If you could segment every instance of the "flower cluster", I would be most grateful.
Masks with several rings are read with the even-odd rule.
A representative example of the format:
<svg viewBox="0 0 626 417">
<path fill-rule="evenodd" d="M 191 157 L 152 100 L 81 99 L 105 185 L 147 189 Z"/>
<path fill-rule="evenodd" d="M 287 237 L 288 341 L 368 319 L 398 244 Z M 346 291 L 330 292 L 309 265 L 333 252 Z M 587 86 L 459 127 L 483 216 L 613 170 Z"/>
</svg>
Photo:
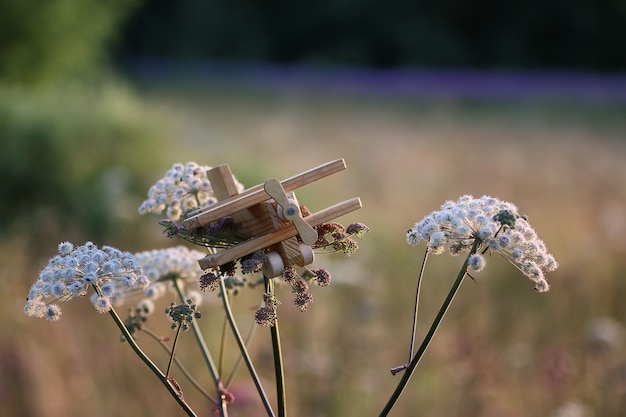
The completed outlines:
<svg viewBox="0 0 626 417">
<path fill-rule="evenodd" d="M 211 184 L 207 177 L 207 171 L 213 168 L 193 162 L 189 162 L 185 164 L 177 163 L 154 185 L 149 189 L 148 199 L 143 202 L 139 208 L 139 213 L 144 214 L 151 212 L 162 214 L 173 220 L 178 220 L 186 213 L 209 205 L 216 202 Z M 237 186 L 240 192 L 244 189 L 243 185 L 237 182 Z"/>
<path fill-rule="evenodd" d="M 203 274 L 200 278 L 200 289 L 203 291 L 215 292 L 218 288 L 220 279 L 224 279 L 224 284 L 227 291 L 232 291 L 233 295 L 239 294 L 239 288 L 243 287 L 247 284 L 254 286 L 254 283 L 249 283 L 245 275 L 255 274 L 261 272 L 263 264 L 266 259 L 265 253 L 262 249 L 243 256 L 236 261 L 229 262 L 211 270 Z M 236 274 L 239 268 L 241 275 Z"/>
<path fill-rule="evenodd" d="M 124 325 L 130 334 L 133 335 L 137 332 L 143 330 L 143 325 L 147 320 L 148 316 L 152 313 L 155 305 L 148 300 L 142 303 L 133 310 L 130 311 L 128 317 L 124 321 Z M 120 340 L 125 341 L 126 339 L 123 335 Z"/>
<path fill-rule="evenodd" d="M 483 269 L 486 263 L 483 254 L 488 251 L 499 253 L 535 283 L 535 289 L 540 292 L 549 291 L 549 286 L 543 274 L 557 269 L 558 263 L 548 251 L 543 241 L 539 239 L 525 217 L 519 215 L 517 207 L 509 202 L 486 196 L 476 199 L 469 195 L 465 195 L 455 202 L 449 201 L 443 204 L 440 210 L 432 212 L 407 232 L 407 242 L 413 246 L 422 240 L 427 242 L 428 252 L 439 255 L 447 250 L 454 255 L 462 251 L 469 251 L 477 243 L 476 253 L 470 255 L 468 259 L 468 268 L 477 272 Z"/>
<path fill-rule="evenodd" d="M 316 229 L 318 233 L 318 239 L 313 246 L 314 249 L 325 249 L 329 252 L 342 252 L 348 256 L 354 253 L 358 250 L 358 243 L 351 237 L 362 237 L 369 232 L 369 228 L 364 223 L 355 223 L 351 224 L 346 228 L 339 223 L 334 222 L 320 224 Z"/>
<path fill-rule="evenodd" d="M 146 289 L 145 294 L 152 299 L 158 298 L 165 293 L 168 285 L 174 279 L 179 280 L 179 285 L 183 282 L 196 282 L 203 272 L 198 265 L 198 260 L 206 255 L 201 252 L 196 250 L 191 250 L 183 246 L 178 246 L 169 248 L 140 252 L 135 254 L 138 263 L 143 269 L 149 280 L 150 284 Z"/>
<path fill-rule="evenodd" d="M 171 305 L 165 309 L 165 312 L 170 318 L 173 322 L 171 326 L 172 329 L 179 327 L 183 330 L 188 330 L 191 323 L 194 319 L 199 319 L 201 315 L 200 311 L 198 311 L 196 306 L 191 299 L 188 299 L 185 304 L 176 305 L 175 303 L 171 303 Z"/>
<path fill-rule="evenodd" d="M 300 311 L 306 311 L 309 303 L 313 301 L 313 297 L 309 290 L 309 284 L 307 280 L 299 276 L 294 268 L 288 267 L 283 270 L 283 279 L 291 286 L 293 294 L 295 294 L 294 303 Z"/>
<path fill-rule="evenodd" d="M 255 319 L 256 323 L 264 327 L 273 327 L 277 319 L 277 307 L 280 303 L 276 298 L 274 294 L 270 293 L 265 293 L 263 296 L 263 306 L 258 309 L 255 313 Z"/>
<path fill-rule="evenodd" d="M 254 252 L 243 256 L 235 261 L 228 262 L 216 268 L 220 275 L 227 277 L 234 277 L 237 273 L 238 268 L 241 272 L 241 273 L 246 275 L 261 272 L 263 264 L 266 260 L 265 250 L 258 250 Z"/>
<path fill-rule="evenodd" d="M 326 287 L 330 285 L 331 277 L 330 272 L 322 268 L 311 270 L 306 267 L 300 275 L 294 267 L 287 267 L 283 270 L 282 277 L 287 284 L 291 287 L 292 291 L 295 295 L 294 299 L 294 303 L 301 312 L 307 311 L 309 303 L 313 302 L 313 296 L 309 291 L 311 281 L 320 286 Z M 269 299 L 266 293 L 263 298 L 264 305 L 258 309 L 255 315 L 255 319 L 257 323 L 263 326 L 272 326 L 277 316 L 277 306 L 279 302 L 273 293 Z"/>
<path fill-rule="evenodd" d="M 31 288 L 24 310 L 26 315 L 40 318 L 44 317 L 53 321 L 59 320 L 61 313 L 60 305 L 75 297 L 82 297 L 86 295 L 90 286 L 97 288 L 91 299 L 97 311 L 102 313 L 110 310 L 112 305 L 121 295 L 130 290 L 140 288 L 145 289 L 150 282 L 135 257 L 128 252 L 124 252 L 109 246 L 103 246 L 100 250 L 92 241 L 76 248 L 71 242 L 61 242 L 58 247 L 58 254 L 49 260 L 49 264 L 39 273 L 39 278 Z"/>
<path fill-rule="evenodd" d="M 217 290 L 219 286 L 219 281 L 220 277 L 219 272 L 209 271 L 201 276 L 199 282 L 199 286 L 202 291 L 210 290 L 208 291 L 213 292 Z"/>
</svg>

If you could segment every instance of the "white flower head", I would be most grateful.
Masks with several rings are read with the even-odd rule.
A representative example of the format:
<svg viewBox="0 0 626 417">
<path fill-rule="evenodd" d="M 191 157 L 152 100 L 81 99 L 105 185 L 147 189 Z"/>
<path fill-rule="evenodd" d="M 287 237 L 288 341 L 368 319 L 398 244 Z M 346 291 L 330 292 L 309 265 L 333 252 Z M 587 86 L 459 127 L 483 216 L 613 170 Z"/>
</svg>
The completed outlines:
<svg viewBox="0 0 626 417">
<path fill-rule="evenodd" d="M 138 210 L 141 215 L 152 212 L 167 216 L 170 220 L 179 220 L 184 213 L 213 204 L 216 200 L 211 184 L 207 177 L 207 173 L 212 167 L 198 164 L 194 162 L 189 162 L 185 164 L 177 163 L 172 166 L 160 180 L 149 189 L 148 198 L 140 206 Z M 238 191 L 243 191 L 244 186 L 235 179 Z"/>
<path fill-rule="evenodd" d="M 440 210 L 432 212 L 407 232 L 407 242 L 413 246 L 422 240 L 426 241 L 428 252 L 435 254 L 443 253 L 446 249 L 452 254 L 470 250 L 474 244 L 478 242 L 477 256 L 471 256 L 469 267 L 476 272 L 483 269 L 486 262 L 484 257 L 478 255 L 487 251 L 499 253 L 535 283 L 535 289 L 540 292 L 549 291 L 549 286 L 543 274 L 557 269 L 558 264 L 524 216 L 520 215 L 516 206 L 511 203 L 487 196 L 476 199 L 469 195 L 465 195 L 456 202 L 447 201 L 442 205 Z"/>
<path fill-rule="evenodd" d="M 149 280 L 149 284 L 146 289 L 146 295 L 154 300 L 164 294 L 165 283 L 174 279 L 178 279 L 184 281 L 192 281 L 197 283 L 203 272 L 198 263 L 199 259 L 203 258 L 206 254 L 196 250 L 191 250 L 182 245 L 165 249 L 154 250 L 137 253 L 135 255 L 138 263 L 146 273 Z"/>
<path fill-rule="evenodd" d="M 111 304 L 122 290 L 127 290 L 129 284 L 127 277 L 131 276 L 137 277 L 133 282 L 136 288 L 143 288 L 147 283 L 142 268 L 138 266 L 132 254 L 107 246 L 100 249 L 90 241 L 78 247 L 68 242 L 63 242 L 58 247 L 59 254 L 50 259 L 49 264 L 39 273 L 39 279 L 32 285 L 24 311 L 26 315 L 40 318 L 44 317 L 53 321 L 59 320 L 61 313 L 60 305 L 75 297 L 86 295 L 90 286 L 95 285 L 100 289 L 100 295 L 96 294 L 92 301 L 98 312 L 105 312 L 110 310 Z"/>
</svg>

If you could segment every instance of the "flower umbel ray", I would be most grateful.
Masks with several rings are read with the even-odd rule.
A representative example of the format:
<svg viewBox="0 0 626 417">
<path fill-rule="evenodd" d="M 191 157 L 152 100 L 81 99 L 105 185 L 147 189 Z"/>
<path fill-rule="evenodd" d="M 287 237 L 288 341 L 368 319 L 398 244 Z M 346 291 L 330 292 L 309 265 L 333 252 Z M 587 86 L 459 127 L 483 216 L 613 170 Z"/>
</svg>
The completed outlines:
<svg viewBox="0 0 626 417">
<path fill-rule="evenodd" d="M 487 262 L 482 255 L 488 251 L 498 253 L 510 262 L 533 282 L 537 291 L 546 292 L 550 288 L 544 274 L 554 270 L 559 266 L 556 261 L 525 217 L 520 215 L 516 206 L 511 203 L 487 196 L 476 199 L 470 195 L 464 195 L 455 202 L 446 201 L 439 210 L 433 212 L 417 223 L 407 233 L 407 243 L 415 245 L 422 240 L 426 241 L 428 252 L 434 254 L 441 254 L 447 250 L 454 255 L 463 252 L 468 252 L 474 243 L 478 241 L 478 250 L 468 268 L 475 272 L 482 270 Z"/>
</svg>

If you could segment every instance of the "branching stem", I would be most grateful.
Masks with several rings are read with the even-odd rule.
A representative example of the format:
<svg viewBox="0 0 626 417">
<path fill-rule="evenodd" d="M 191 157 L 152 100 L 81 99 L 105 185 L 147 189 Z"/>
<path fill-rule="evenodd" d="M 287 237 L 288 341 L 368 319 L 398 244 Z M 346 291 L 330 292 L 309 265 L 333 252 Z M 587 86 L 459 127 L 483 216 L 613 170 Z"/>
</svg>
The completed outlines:
<svg viewBox="0 0 626 417">
<path fill-rule="evenodd" d="M 450 305 L 458 291 L 463 280 L 466 275 L 469 257 L 475 253 L 481 241 L 477 239 L 474 243 L 457 276 L 431 325 L 420 346 L 408 365 L 398 385 L 389 399 L 387 403 L 379 415 L 381 417 L 387 416 L 402 393 L 423 356 L 437 330 Z"/>
<path fill-rule="evenodd" d="M 227 290 L 222 276 L 219 277 L 219 285 L 224 308 L 232 332 L 238 345 L 241 354 L 246 364 L 253 381 L 265 408 L 266 412 L 269 417 L 274 417 L 275 415 L 267 397 L 260 382 L 260 380 L 248 353 L 247 349 L 236 324 L 230 305 L 228 298 Z"/>
<path fill-rule="evenodd" d="M 132 336 L 115 310 L 112 307 L 109 313 L 124 336 L 125 340 L 137 355 L 149 368 L 158 378 L 178 403 L 188 416 L 192 417 L 196 417 L 195 413 L 185 401 L 180 391 L 170 380 L 150 359 L 140 348 Z M 98 295 L 102 295 L 101 291 L 98 285 L 92 285 Z"/>
<path fill-rule="evenodd" d="M 212 357 L 208 348 L 206 344 L 197 320 L 192 320 L 191 324 L 193 333 L 206 365 L 210 373 L 215 385 L 216 389 L 219 385 L 220 379 L 218 372 Z M 173 280 L 173 285 L 179 297 L 181 303 L 185 303 L 186 301 L 178 280 Z"/>
</svg>

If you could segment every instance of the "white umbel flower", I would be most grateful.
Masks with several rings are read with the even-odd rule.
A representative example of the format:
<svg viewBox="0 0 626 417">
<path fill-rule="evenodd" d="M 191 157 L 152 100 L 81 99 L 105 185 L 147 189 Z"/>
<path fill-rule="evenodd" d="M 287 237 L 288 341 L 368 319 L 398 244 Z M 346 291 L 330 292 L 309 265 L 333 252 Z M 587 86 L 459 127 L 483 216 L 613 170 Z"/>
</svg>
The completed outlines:
<svg viewBox="0 0 626 417">
<path fill-rule="evenodd" d="M 211 184 L 207 177 L 207 173 L 212 167 L 204 165 L 200 165 L 195 162 L 189 162 L 185 164 L 177 163 L 155 184 L 149 189 L 148 197 L 140 206 L 138 210 L 141 215 L 152 212 L 167 216 L 170 220 L 178 220 L 184 213 L 213 204 L 216 200 Z M 243 191 L 243 185 L 236 181 L 238 191 Z"/>
<path fill-rule="evenodd" d="M 59 319 L 61 315 L 60 305 L 75 297 L 81 297 L 86 295 L 90 286 L 98 286 L 101 292 L 91 299 L 98 312 L 105 312 L 110 310 L 112 302 L 116 301 L 122 294 L 131 288 L 140 289 L 145 289 L 149 282 L 143 271 L 132 254 L 109 246 L 104 246 L 100 249 L 90 241 L 78 247 L 68 242 L 64 242 L 58 245 L 58 254 L 49 260 L 49 264 L 39 273 L 39 278 L 30 289 L 24 311 L 26 315 L 55 321 Z"/>
<path fill-rule="evenodd" d="M 135 254 L 138 263 L 144 270 L 151 283 L 146 290 L 146 295 L 154 300 L 164 294 L 168 283 L 175 279 L 179 281 L 179 285 L 185 282 L 193 282 L 197 284 L 203 272 L 198 263 L 199 259 L 203 258 L 206 254 L 196 250 L 191 250 L 184 246 L 180 245 L 175 247 L 141 252 Z"/>
<path fill-rule="evenodd" d="M 540 292 L 549 291 L 549 286 L 545 278 L 545 273 L 555 270 L 558 264 L 524 216 L 520 216 L 517 207 L 511 203 L 487 196 L 476 199 L 469 195 L 464 195 L 457 202 L 447 201 L 442 205 L 440 210 L 432 212 L 407 232 L 407 243 L 414 245 L 421 241 L 426 241 L 429 253 L 438 254 L 448 251 L 456 256 L 459 252 L 468 251 L 478 241 L 477 253 L 481 254 L 487 251 L 499 253 L 535 283 L 535 289 Z M 471 267 L 476 272 L 484 267 L 485 259 L 473 257 Z"/>
</svg>

